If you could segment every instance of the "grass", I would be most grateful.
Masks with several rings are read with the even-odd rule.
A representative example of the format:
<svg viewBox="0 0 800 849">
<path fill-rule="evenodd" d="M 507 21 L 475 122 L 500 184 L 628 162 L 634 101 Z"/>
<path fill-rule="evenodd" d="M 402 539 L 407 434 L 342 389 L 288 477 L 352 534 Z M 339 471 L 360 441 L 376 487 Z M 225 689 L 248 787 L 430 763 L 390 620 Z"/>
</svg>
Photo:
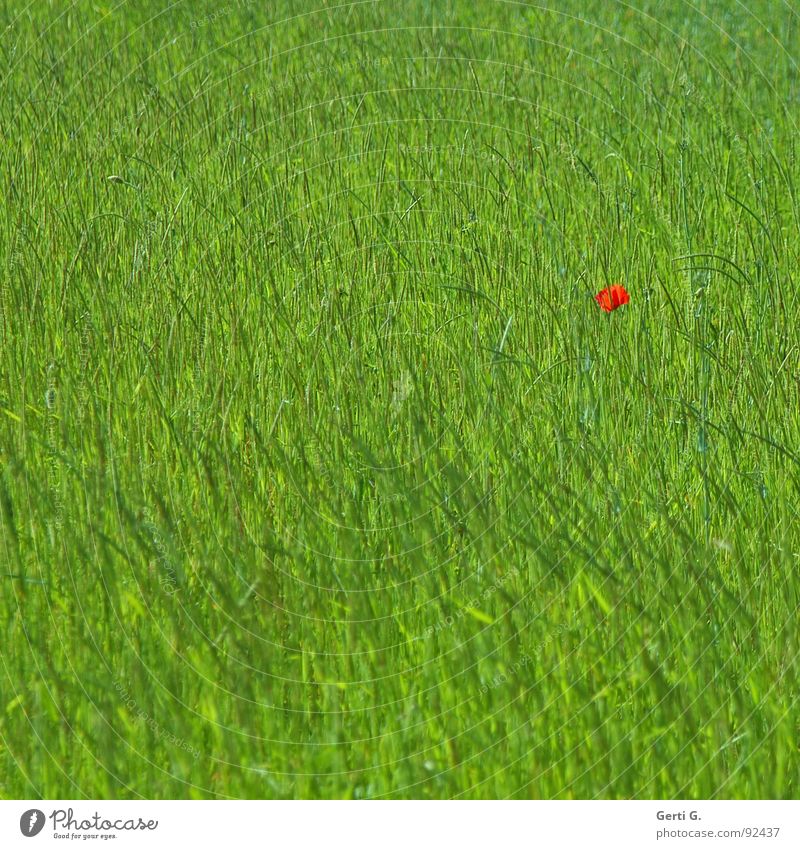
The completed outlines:
<svg viewBox="0 0 800 849">
<path fill-rule="evenodd" d="M 425 2 L 161 4 L 0 3 L 3 208 L 0 212 L 0 797 L 355 797 L 796 798 L 799 769 L 798 278 L 797 13 L 776 1 L 731 2 Z M 631 291 L 631 304 L 606 316 L 591 296 L 615 281 Z"/>
</svg>

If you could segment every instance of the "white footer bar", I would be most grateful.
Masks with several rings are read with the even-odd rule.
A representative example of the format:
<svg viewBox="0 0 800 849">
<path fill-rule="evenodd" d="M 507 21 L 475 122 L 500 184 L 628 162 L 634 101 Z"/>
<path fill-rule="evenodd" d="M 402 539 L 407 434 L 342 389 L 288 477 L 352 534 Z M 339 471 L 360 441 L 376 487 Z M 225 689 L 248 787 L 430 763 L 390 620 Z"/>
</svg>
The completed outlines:
<svg viewBox="0 0 800 849">
<path fill-rule="evenodd" d="M 772 849 L 800 846 L 800 801 L 517 801 L 405 801 L 340 802 L 336 801 L 27 801 L 0 801 L 0 847 L 87 843 L 146 848 L 222 846 L 226 849 L 255 846 L 342 849 L 424 849 L 435 847 L 526 849 L 537 847 L 636 847 L 754 847 Z"/>
</svg>

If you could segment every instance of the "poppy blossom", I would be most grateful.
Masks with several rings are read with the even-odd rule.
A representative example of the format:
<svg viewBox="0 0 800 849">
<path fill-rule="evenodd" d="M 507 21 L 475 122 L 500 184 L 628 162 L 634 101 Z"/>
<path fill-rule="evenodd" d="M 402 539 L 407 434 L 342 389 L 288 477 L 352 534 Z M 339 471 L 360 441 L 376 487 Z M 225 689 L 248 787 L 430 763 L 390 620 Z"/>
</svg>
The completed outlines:
<svg viewBox="0 0 800 849">
<path fill-rule="evenodd" d="M 610 312 L 621 306 L 629 303 L 630 297 L 623 285 L 615 284 L 600 291 L 594 298 L 603 311 Z"/>
</svg>

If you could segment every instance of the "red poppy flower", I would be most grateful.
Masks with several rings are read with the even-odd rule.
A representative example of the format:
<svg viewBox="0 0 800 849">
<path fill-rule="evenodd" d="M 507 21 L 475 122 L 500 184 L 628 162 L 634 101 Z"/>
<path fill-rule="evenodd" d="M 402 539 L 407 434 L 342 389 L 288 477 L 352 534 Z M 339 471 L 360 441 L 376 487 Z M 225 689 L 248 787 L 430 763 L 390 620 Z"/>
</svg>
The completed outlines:
<svg viewBox="0 0 800 849">
<path fill-rule="evenodd" d="M 629 303 L 630 297 L 623 285 L 615 284 L 597 293 L 595 299 L 603 311 L 610 312 L 621 306 Z"/>
</svg>

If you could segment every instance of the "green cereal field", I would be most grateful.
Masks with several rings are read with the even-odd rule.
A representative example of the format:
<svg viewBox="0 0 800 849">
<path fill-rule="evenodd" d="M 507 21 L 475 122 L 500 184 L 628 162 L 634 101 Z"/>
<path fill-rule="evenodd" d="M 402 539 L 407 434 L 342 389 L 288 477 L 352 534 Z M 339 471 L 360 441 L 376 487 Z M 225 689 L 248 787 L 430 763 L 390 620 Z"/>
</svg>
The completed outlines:
<svg viewBox="0 0 800 849">
<path fill-rule="evenodd" d="M 800 8 L 794 0 L 408 0 L 0 1 L 0 798 L 361 798 L 797 798 L 800 793 L 800 67 Z"/>
</svg>

